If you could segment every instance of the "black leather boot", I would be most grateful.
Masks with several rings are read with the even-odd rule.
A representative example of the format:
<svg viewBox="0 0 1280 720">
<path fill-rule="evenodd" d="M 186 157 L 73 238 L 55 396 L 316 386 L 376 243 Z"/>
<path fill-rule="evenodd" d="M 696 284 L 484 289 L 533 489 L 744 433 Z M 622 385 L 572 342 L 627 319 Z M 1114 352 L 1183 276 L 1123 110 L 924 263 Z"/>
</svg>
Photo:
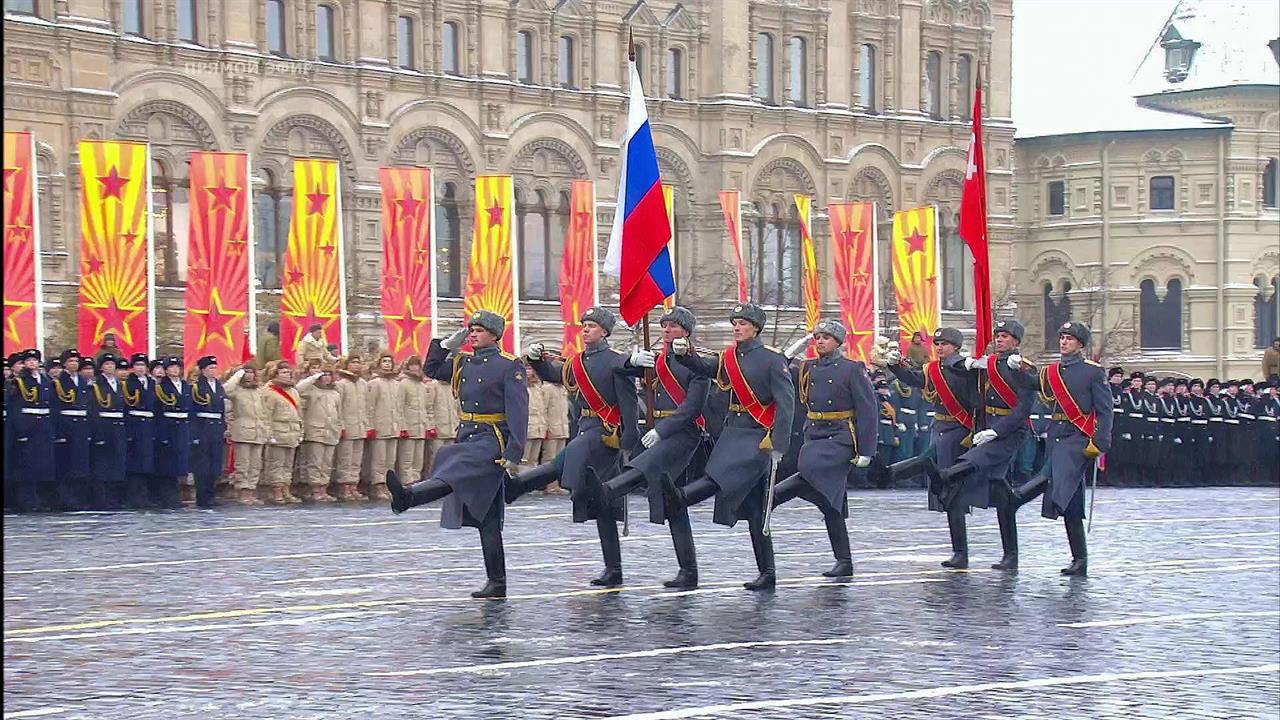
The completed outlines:
<svg viewBox="0 0 1280 720">
<path fill-rule="evenodd" d="M 676 508 L 667 507 L 667 518 L 679 570 L 674 579 L 664 582 L 664 587 L 682 590 L 691 590 L 698 586 L 698 573 L 695 547 L 688 512 L 684 507 Z"/>
<path fill-rule="evenodd" d="M 958 569 L 964 569 L 968 568 L 967 528 L 965 512 L 964 508 L 948 511 L 948 523 L 953 554 L 951 558 L 941 563 L 943 567 Z"/>
<path fill-rule="evenodd" d="M 709 498 L 719 491 L 719 486 L 708 477 L 704 477 L 679 487 L 668 481 L 664 480 L 664 489 L 667 493 L 668 499 L 682 507 L 688 507 L 699 503 Z"/>
<path fill-rule="evenodd" d="M 612 505 L 617 499 L 625 497 L 635 490 L 646 484 L 646 478 L 640 470 L 631 467 L 609 481 L 602 483 L 602 494 L 603 502 Z"/>
<path fill-rule="evenodd" d="M 521 473 L 516 477 L 507 477 L 504 488 L 504 499 L 507 504 L 511 504 L 522 495 L 532 491 L 542 489 L 551 483 L 560 479 L 562 466 L 553 460 Z"/>
<path fill-rule="evenodd" d="M 1027 482 L 1013 489 L 1012 494 L 1019 507 L 1025 504 L 1041 494 L 1046 490 L 1049 479 L 1048 476 L 1040 474 L 1032 478 Z"/>
<path fill-rule="evenodd" d="M 775 485 L 772 505 L 774 509 L 799 496 L 802 489 L 806 484 L 798 472 L 791 475 Z"/>
<path fill-rule="evenodd" d="M 763 530 L 763 516 L 748 521 L 751 540 L 759 574 L 755 580 L 745 583 L 743 588 L 753 591 L 767 590 L 776 587 L 776 577 L 774 553 L 771 537 L 764 535 Z"/>
<path fill-rule="evenodd" d="M 620 543 L 616 522 L 611 511 L 603 507 L 599 512 L 596 521 L 605 568 L 602 574 L 591 581 L 590 585 L 605 587 L 616 587 L 623 584 Z"/>
<path fill-rule="evenodd" d="M 1016 520 L 1016 511 L 1011 505 L 997 510 L 997 515 L 1001 538 L 1003 555 L 1000 561 L 992 565 L 991 569 L 1006 571 L 1015 571 L 1018 567 L 1018 542 Z"/>
<path fill-rule="evenodd" d="M 824 513 L 824 520 L 835 561 L 835 565 L 830 570 L 823 573 L 824 577 L 847 577 L 853 575 L 853 570 L 848 532 L 844 519 L 840 513 Z"/>
<path fill-rule="evenodd" d="M 1073 559 L 1069 566 L 1061 570 L 1061 574 L 1071 576 L 1087 576 L 1087 549 L 1086 534 L 1083 519 L 1063 519 Z"/>
<path fill-rule="evenodd" d="M 386 477 L 386 485 L 391 495 L 390 506 L 395 514 L 399 514 L 410 508 L 429 503 L 442 498 L 449 494 L 452 490 L 448 484 L 438 479 L 431 479 L 426 481 L 415 483 L 406 487 L 401 483 L 396 472 L 388 470 Z"/>
<path fill-rule="evenodd" d="M 497 599 L 506 597 L 505 556 L 501 533 L 501 520 L 499 514 L 491 512 L 490 516 L 480 529 L 480 535 L 487 578 L 487 582 L 481 590 L 471 593 L 472 597 L 478 599 Z"/>
<path fill-rule="evenodd" d="M 888 475 L 891 481 L 895 483 L 901 479 L 912 477 L 922 473 L 927 475 L 932 480 L 937 480 L 939 473 L 933 459 L 927 456 L 919 456 L 894 463 L 887 468 Z"/>
</svg>

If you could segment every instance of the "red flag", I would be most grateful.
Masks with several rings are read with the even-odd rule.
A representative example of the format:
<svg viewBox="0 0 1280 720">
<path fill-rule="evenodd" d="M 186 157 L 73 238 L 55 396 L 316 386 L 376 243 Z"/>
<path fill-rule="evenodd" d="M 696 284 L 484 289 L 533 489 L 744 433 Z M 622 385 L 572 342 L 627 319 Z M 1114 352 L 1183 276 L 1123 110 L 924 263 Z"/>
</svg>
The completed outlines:
<svg viewBox="0 0 1280 720">
<path fill-rule="evenodd" d="M 719 196 L 720 202 L 734 249 L 737 267 L 738 297 L 738 303 L 746 303 L 748 299 L 748 274 L 743 260 L 740 231 L 741 224 L 740 197 L 739 191 L 735 190 L 720 191 Z"/>
<path fill-rule="evenodd" d="M 248 364 L 252 358 L 253 354 L 251 349 L 250 336 L 249 330 L 246 328 L 244 332 L 244 341 L 242 346 L 243 348 L 240 360 L 241 365 Z"/>
<path fill-rule="evenodd" d="M 975 87 L 972 117 L 973 127 L 960 211 L 959 233 L 969 247 L 974 258 L 975 311 L 976 319 L 976 341 L 973 349 L 974 357 L 982 357 L 993 336 L 993 300 L 991 294 L 985 161 L 982 142 L 982 82 L 980 69 Z"/>
</svg>

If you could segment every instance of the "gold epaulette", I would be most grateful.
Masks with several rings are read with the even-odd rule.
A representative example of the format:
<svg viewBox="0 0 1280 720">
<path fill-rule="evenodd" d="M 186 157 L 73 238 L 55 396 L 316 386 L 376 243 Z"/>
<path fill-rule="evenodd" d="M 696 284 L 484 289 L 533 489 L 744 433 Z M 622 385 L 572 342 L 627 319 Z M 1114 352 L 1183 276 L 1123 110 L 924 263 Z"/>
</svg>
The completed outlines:
<svg viewBox="0 0 1280 720">
<path fill-rule="evenodd" d="M 1103 366 L 1099 363 L 1089 359 L 1085 359 L 1084 362 L 1090 365 L 1097 367 L 1101 367 Z"/>
<path fill-rule="evenodd" d="M 773 352 L 781 354 L 781 350 L 776 347 L 769 345 L 763 345 L 764 348 Z"/>
<path fill-rule="evenodd" d="M 504 351 L 500 351 L 500 355 L 507 360 L 514 361 L 518 360 L 518 357 L 515 355 Z"/>
</svg>

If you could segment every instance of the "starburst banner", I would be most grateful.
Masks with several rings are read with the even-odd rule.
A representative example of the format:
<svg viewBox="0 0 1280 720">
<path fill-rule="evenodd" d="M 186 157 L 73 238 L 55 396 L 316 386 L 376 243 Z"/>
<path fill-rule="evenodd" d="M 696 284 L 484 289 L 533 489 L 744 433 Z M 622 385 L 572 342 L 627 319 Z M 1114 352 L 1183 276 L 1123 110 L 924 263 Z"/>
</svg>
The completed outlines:
<svg viewBox="0 0 1280 720">
<path fill-rule="evenodd" d="M 877 288 L 878 268 L 876 256 L 877 244 L 874 203 L 829 203 L 828 210 L 834 246 L 834 277 L 842 321 L 849 333 L 844 352 L 850 359 L 869 362 L 875 339 L 878 335 L 877 325 L 879 305 Z"/>
<path fill-rule="evenodd" d="M 121 354 L 125 357 L 138 352 L 154 355 L 153 247 L 149 223 L 150 211 L 149 148 L 141 143 L 107 141 L 80 141 L 79 148 L 81 171 L 81 274 L 78 346 L 88 353 L 95 352 L 108 332 L 114 335 Z"/>
<path fill-rule="evenodd" d="M 382 224 L 384 263 L 381 306 L 390 351 L 398 364 L 413 355 L 425 357 L 432 337 L 436 307 L 432 273 L 435 255 L 433 181 L 430 169 L 418 167 L 384 167 L 379 170 L 382 196 Z"/>
<path fill-rule="evenodd" d="M 569 221 L 561 267 L 559 293 L 564 330 L 563 339 L 563 356 L 567 358 L 583 351 L 581 316 L 588 309 L 598 304 L 598 285 L 596 255 L 596 225 L 594 183 L 589 180 L 574 180 L 571 189 Z"/>
<path fill-rule="evenodd" d="M 812 333 L 820 319 L 821 303 L 820 279 L 811 222 L 812 198 L 806 195 L 796 194 L 795 201 L 800 221 L 802 240 L 802 257 L 803 289 L 807 331 Z M 811 358 L 817 357 L 816 344 L 811 340 L 808 347 L 807 356 Z"/>
<path fill-rule="evenodd" d="M 936 209 L 931 206 L 900 211 L 894 214 L 893 235 L 893 272 L 897 303 L 900 351 L 905 355 L 912 336 L 919 331 L 924 332 L 925 344 L 934 356 L 932 334 L 939 327 L 941 306 L 936 229 Z"/>
<path fill-rule="evenodd" d="M 514 354 L 519 346 L 518 329 L 518 305 L 516 298 L 517 261 L 512 219 L 514 196 L 512 177 L 508 175 L 483 175 L 476 178 L 476 212 L 472 247 L 464 300 L 465 313 L 468 319 L 478 310 L 489 310 L 506 318 L 506 330 L 501 341 L 503 351 Z"/>
<path fill-rule="evenodd" d="M 346 355 L 346 326 L 345 289 L 339 179 L 337 161 L 299 159 L 294 161 L 294 195 L 288 244 L 284 261 L 285 272 L 281 310 L 281 353 L 286 360 L 295 361 L 298 344 L 313 324 L 321 325 L 326 343 L 338 345 L 338 354 Z"/>
<path fill-rule="evenodd" d="M 248 155 L 240 153 L 195 152 L 191 155 L 189 201 L 191 206 L 184 330 L 184 358 L 187 366 L 192 368 L 201 356 L 214 355 L 221 367 L 230 367 L 239 363 L 251 341 L 245 329 L 253 327 L 250 263 L 253 247 L 249 217 L 252 209 Z"/>
<path fill-rule="evenodd" d="M 37 203 L 37 194 L 33 135 L 25 132 L 4 132 L 4 246 L 3 263 L 4 335 L 3 348 L 6 356 L 22 350 L 41 347 L 43 337 L 41 275 L 38 259 L 40 243 Z"/>
<path fill-rule="evenodd" d="M 741 239 L 741 220 L 740 193 L 736 190 L 729 190 L 719 192 L 720 204 L 723 212 L 736 259 L 737 273 L 738 303 L 748 303 L 748 276 L 743 257 Z"/>
</svg>

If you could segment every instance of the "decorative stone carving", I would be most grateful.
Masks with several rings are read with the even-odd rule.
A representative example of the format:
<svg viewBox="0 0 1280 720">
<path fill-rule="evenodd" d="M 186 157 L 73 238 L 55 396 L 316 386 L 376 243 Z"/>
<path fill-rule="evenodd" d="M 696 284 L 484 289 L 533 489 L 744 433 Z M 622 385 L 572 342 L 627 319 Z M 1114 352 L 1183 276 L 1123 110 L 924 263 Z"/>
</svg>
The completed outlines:
<svg viewBox="0 0 1280 720">
<path fill-rule="evenodd" d="M 816 187 L 812 178 L 802 164 L 790 158 L 779 158 L 770 162 L 756 175 L 752 187 L 752 195 L 757 197 L 768 194 L 780 194 L 787 195 L 797 193 L 816 195 Z"/>
<path fill-rule="evenodd" d="M 145 102 L 128 111 L 116 125 L 116 134 L 122 138 L 155 141 L 154 131 L 163 132 L 166 140 L 194 146 L 207 150 L 216 150 L 218 146 L 217 138 L 209 124 L 197 113 L 189 107 L 174 100 L 160 99 Z"/>
<path fill-rule="evenodd" d="M 518 172 L 534 173 L 540 164 L 547 173 L 566 177 L 581 178 L 589 177 L 587 166 L 572 147 L 560 140 L 553 138 L 539 138 L 524 145 L 515 155 L 512 162 L 512 171 Z"/>
<path fill-rule="evenodd" d="M 364 95 L 364 112 L 366 117 L 373 118 L 377 118 L 381 117 L 382 104 L 384 99 L 384 93 L 377 91 L 366 91 Z"/>
<path fill-rule="evenodd" d="M 347 178 L 356 178 L 356 163 L 353 151 L 339 131 L 328 121 L 310 114 L 299 114 L 286 117 L 278 122 L 266 133 L 263 143 L 264 149 L 286 155 L 299 155 L 315 157 L 329 157 L 338 159 Z"/>
<path fill-rule="evenodd" d="M 436 127 L 422 127 L 414 130 L 403 136 L 396 144 L 393 159 L 402 164 L 413 164 L 428 165 L 437 170 L 453 170 L 463 177 L 473 177 L 476 173 L 475 164 L 465 145 L 457 136 L 446 130 Z"/>
</svg>

